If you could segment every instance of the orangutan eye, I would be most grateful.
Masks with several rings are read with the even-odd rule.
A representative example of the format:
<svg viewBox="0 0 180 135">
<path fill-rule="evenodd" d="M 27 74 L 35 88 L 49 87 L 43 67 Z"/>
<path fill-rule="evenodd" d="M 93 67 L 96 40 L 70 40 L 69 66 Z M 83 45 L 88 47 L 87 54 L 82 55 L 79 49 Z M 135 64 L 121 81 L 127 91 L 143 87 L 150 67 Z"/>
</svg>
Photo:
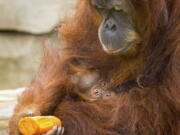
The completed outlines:
<svg viewBox="0 0 180 135">
<path fill-rule="evenodd" d="M 96 5 L 96 8 L 102 9 L 103 7 L 100 5 Z"/>
<path fill-rule="evenodd" d="M 95 6 L 96 10 L 101 14 L 102 14 L 107 10 L 101 6 Z"/>
<path fill-rule="evenodd" d="M 95 96 L 100 97 L 102 94 L 101 90 L 99 89 L 95 89 L 94 92 Z"/>
<path fill-rule="evenodd" d="M 123 8 L 119 6 L 115 6 L 114 9 L 114 10 L 122 12 L 124 12 L 124 9 Z"/>
</svg>

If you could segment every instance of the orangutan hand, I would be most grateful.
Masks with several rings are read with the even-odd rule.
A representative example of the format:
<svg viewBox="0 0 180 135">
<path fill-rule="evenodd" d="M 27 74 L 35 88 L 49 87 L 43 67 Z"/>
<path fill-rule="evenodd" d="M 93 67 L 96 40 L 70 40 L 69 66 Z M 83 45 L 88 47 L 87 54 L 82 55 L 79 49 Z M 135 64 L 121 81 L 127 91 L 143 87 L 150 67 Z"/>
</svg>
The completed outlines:
<svg viewBox="0 0 180 135">
<path fill-rule="evenodd" d="M 9 122 L 9 135 L 22 135 L 19 131 L 18 124 L 19 120 L 25 117 L 32 116 L 40 116 L 41 115 L 39 111 L 34 112 L 28 111 L 29 112 L 17 113 L 18 114 L 15 113 L 12 117 Z"/>
<path fill-rule="evenodd" d="M 53 129 L 46 133 L 45 135 L 63 135 L 64 133 L 64 127 L 59 126 L 61 127 L 55 126 L 54 125 Z"/>
</svg>

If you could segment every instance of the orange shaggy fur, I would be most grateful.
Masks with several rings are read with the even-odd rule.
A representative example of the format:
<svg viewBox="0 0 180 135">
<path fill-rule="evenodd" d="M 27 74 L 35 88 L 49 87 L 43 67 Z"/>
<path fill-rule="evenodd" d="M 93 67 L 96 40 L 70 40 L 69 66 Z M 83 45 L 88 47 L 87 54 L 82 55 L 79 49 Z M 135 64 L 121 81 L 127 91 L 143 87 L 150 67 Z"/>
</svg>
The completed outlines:
<svg viewBox="0 0 180 135">
<path fill-rule="evenodd" d="M 141 36 L 143 40 L 141 45 L 138 49 L 136 53 L 130 56 L 108 56 L 102 49 L 98 37 L 97 31 L 102 19 L 91 5 L 89 0 L 80 0 L 77 5 L 76 14 L 71 18 L 67 19 L 60 29 L 60 37 L 64 42 L 65 46 L 62 50 L 54 51 L 47 49 L 45 51 L 45 55 L 38 74 L 24 93 L 20 97 L 12 118 L 10 122 L 10 135 L 18 135 L 17 126 L 17 121 L 22 117 L 27 116 L 29 111 L 32 111 L 33 115 L 54 115 L 62 119 L 65 130 L 65 135 L 180 135 L 180 36 L 180 0 L 130 0 L 139 14 L 139 21 L 146 23 L 146 28 Z M 115 97 L 105 100 L 94 102 L 87 102 L 82 100 L 75 94 L 77 89 L 70 81 L 69 77 L 78 72 L 91 72 L 98 71 L 102 77 L 108 80 L 114 79 L 109 88 L 113 88 L 129 80 L 134 79 L 141 75 L 139 82 L 143 87 L 134 87 L 127 92 L 118 93 Z M 137 27 L 142 27 L 137 22 Z"/>
</svg>

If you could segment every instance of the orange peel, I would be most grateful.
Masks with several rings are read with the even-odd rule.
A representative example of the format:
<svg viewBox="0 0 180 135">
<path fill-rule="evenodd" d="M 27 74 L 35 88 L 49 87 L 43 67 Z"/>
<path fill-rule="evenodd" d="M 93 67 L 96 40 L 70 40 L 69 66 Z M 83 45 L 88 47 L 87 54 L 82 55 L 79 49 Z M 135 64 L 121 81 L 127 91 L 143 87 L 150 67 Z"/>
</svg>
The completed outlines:
<svg viewBox="0 0 180 135">
<path fill-rule="evenodd" d="M 55 126 L 61 126 L 62 124 L 61 120 L 58 118 L 54 116 L 37 116 L 35 117 L 25 117 L 20 120 L 18 124 L 19 130 L 23 135 L 39 135 L 47 132 L 53 128 Z"/>
</svg>

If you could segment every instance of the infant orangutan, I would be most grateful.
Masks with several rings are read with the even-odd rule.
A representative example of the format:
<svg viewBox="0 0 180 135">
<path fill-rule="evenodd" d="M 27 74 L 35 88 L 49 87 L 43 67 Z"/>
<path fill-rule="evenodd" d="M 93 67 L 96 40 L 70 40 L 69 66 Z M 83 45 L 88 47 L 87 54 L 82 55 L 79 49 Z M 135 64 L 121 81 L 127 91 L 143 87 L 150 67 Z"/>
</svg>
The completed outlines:
<svg viewBox="0 0 180 135">
<path fill-rule="evenodd" d="M 108 99 L 116 95 L 115 94 L 113 91 L 109 91 L 107 88 L 106 82 L 102 81 L 100 81 L 88 90 L 84 92 L 78 92 L 78 95 L 83 99 L 89 102 L 93 102 L 95 101 Z"/>
</svg>

